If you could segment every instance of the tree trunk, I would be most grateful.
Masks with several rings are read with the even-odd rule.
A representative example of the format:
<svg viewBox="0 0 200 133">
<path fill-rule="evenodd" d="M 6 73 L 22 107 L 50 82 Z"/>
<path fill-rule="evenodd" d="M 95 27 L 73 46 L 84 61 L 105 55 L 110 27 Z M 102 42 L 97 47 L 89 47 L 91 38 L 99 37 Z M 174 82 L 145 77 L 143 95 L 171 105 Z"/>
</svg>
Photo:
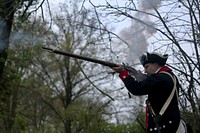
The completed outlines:
<svg viewBox="0 0 200 133">
<path fill-rule="evenodd" d="M 4 69 L 5 63 L 7 59 L 7 51 L 9 47 L 9 43 L 10 35 L 12 27 L 13 19 L 14 19 L 15 5 L 14 0 L 1 0 L 0 5 L 0 80 L 3 79 L 2 74 Z M 9 125 L 13 125 L 12 123 L 13 117 L 12 119 L 8 112 L 7 115 L 9 116 L 5 116 L 4 119 L 4 126 L 6 125 L 9 127 L 4 127 L 5 130 L 6 128 L 6 133 L 10 133 L 11 131 L 11 126 Z M 0 101 L 3 105 L 7 105 L 9 103 L 9 99 L 10 95 L 9 94 L 7 95 L 3 95 L 0 97 L 8 97 L 2 99 L 8 99 L 5 101 Z M 1 85 L 2 90 L 8 89 L 10 88 L 6 88 L 6 86 Z M 5 106 L 1 107 L 3 111 L 8 110 L 4 108 L 3 107 L 10 108 L 8 107 Z M 3 83 L 6 84 L 8 83 Z M 8 80 L 7 82 L 9 82 Z M 7 119 L 8 118 L 10 119 Z"/>
<path fill-rule="evenodd" d="M 6 50 L 8 49 L 9 45 L 9 40 L 12 27 L 12 25 L 14 17 L 14 10 L 15 12 L 14 5 L 14 0 L 4 0 L 0 2 L 0 78 L 3 72 L 4 67 L 6 59 L 7 59 L 7 54 Z"/>
<path fill-rule="evenodd" d="M 69 120 L 65 120 L 64 122 L 64 126 L 65 132 L 63 133 L 71 133 L 71 121 Z"/>
</svg>

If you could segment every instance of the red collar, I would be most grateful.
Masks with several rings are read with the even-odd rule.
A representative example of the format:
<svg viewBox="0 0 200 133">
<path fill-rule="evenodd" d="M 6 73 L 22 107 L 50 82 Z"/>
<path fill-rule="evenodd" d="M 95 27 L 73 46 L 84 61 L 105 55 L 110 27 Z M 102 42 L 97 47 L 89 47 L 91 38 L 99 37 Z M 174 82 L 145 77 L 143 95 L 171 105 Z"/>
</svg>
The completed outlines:
<svg viewBox="0 0 200 133">
<path fill-rule="evenodd" d="M 163 71 L 172 71 L 172 69 L 167 66 L 163 66 L 163 68 L 162 66 L 158 72 Z"/>
</svg>

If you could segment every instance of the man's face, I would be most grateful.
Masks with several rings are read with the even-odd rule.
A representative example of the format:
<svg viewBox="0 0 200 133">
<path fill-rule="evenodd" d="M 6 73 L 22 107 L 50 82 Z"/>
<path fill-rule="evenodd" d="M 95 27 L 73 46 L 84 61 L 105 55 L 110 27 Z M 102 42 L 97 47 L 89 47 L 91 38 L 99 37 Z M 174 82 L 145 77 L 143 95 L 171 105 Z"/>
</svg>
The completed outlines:
<svg viewBox="0 0 200 133">
<path fill-rule="evenodd" d="M 148 63 L 147 64 L 146 63 L 144 67 L 145 71 L 145 74 L 146 72 L 148 76 L 156 72 L 157 71 L 159 67 L 158 68 L 158 64 L 154 63 Z"/>
</svg>

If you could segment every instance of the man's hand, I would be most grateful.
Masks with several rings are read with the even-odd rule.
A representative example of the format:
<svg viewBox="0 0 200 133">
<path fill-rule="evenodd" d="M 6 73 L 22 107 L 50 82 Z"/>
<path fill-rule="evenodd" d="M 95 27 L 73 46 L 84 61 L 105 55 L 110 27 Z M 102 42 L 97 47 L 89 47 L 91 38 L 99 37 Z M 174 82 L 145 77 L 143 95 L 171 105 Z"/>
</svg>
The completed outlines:
<svg viewBox="0 0 200 133">
<path fill-rule="evenodd" d="M 130 67 L 131 68 L 127 67 L 127 68 L 122 65 L 118 64 L 117 65 L 116 63 L 117 67 L 112 67 L 111 70 L 112 68 L 115 72 L 120 73 L 124 71 L 125 70 L 129 72 L 131 76 L 136 77 L 134 78 L 138 81 L 142 81 L 146 79 L 147 77 L 147 75 L 142 73 L 140 70 L 137 70 Z M 128 75 L 124 76 L 127 77 L 127 76 Z M 123 77 L 122 75 L 121 77 Z"/>
<path fill-rule="evenodd" d="M 118 66 L 116 67 L 111 67 L 111 70 L 112 68 L 115 72 L 120 73 L 125 70 L 123 66 L 119 64 L 115 64 Z"/>
</svg>

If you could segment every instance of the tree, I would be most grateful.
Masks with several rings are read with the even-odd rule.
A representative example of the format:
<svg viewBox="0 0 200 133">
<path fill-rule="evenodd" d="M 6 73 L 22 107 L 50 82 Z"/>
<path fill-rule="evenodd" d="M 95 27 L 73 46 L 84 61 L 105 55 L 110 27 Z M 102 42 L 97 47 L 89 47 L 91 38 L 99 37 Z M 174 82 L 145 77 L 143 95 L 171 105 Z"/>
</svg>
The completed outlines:
<svg viewBox="0 0 200 133">
<path fill-rule="evenodd" d="M 16 70 L 16 68 L 11 68 L 7 69 L 4 74 L 4 66 L 7 65 L 6 62 L 7 60 L 10 40 L 11 32 L 16 11 L 18 13 L 17 14 L 21 16 L 21 22 L 23 22 L 32 12 L 31 10 L 29 13 L 29 8 L 34 5 L 37 4 L 37 0 L 29 0 L 31 1 L 23 0 L 1 0 L 0 3 L 0 82 L 1 80 L 0 89 L 1 93 L 0 100 L 0 104 L 2 105 L 0 110 L 1 114 L 5 114 L 6 111 L 12 114 L 10 118 L 6 117 L 8 121 L 3 122 L 7 125 L 3 126 L 7 129 L 7 132 L 11 132 L 11 127 L 13 126 L 13 122 L 12 117 L 14 117 L 15 113 L 15 106 L 16 104 L 13 105 L 13 110 L 10 110 L 6 107 L 8 107 L 10 98 L 12 98 L 13 98 L 13 102 L 16 98 L 17 96 L 17 92 L 16 94 L 12 92 L 18 90 L 11 90 L 13 89 L 11 84 L 13 80 L 20 77 L 20 73 L 19 76 L 17 72 L 21 70 Z M 5 116 L 1 116 L 1 120 L 4 119 L 5 121 Z M 43 6 L 41 4 L 39 7 Z M 13 94 L 14 94 L 13 97 L 11 97 L 12 95 Z M 37 7 L 36 10 L 38 9 Z M 13 73 L 11 72 L 14 71 Z"/>
<path fill-rule="evenodd" d="M 40 19 L 39 19 L 33 23 L 28 20 L 21 25 L 20 22 L 15 21 L 13 38 L 11 48 L 13 51 L 9 55 L 7 61 L 11 64 L 6 64 L 6 70 L 13 69 L 13 72 L 9 71 L 7 75 L 9 79 L 13 73 L 17 77 L 11 82 L 7 82 L 9 86 L 6 87 L 11 91 L 5 104 L 10 106 L 8 106 L 3 109 L 8 112 L 3 119 L 6 124 L 5 126 L 2 122 L 2 127 L 6 127 L 5 132 L 18 132 L 23 131 L 46 132 L 75 132 L 81 128 L 77 126 L 77 121 L 89 123 L 93 120 L 93 123 L 84 125 L 80 124 L 84 131 L 91 130 L 94 128 L 99 128 L 98 131 L 103 130 L 102 126 L 106 123 L 103 117 L 106 113 L 105 109 L 108 105 L 110 100 L 105 103 L 99 103 L 99 99 L 94 103 L 88 104 L 89 98 L 83 96 L 92 90 L 96 99 L 101 98 L 94 90 L 96 89 L 90 85 L 92 84 L 86 80 L 88 79 L 98 84 L 103 84 L 100 79 L 105 77 L 104 72 L 92 67 L 86 62 L 79 61 L 78 66 L 76 61 L 67 57 L 65 57 L 49 53 L 41 50 L 41 37 L 43 42 L 45 42 L 50 46 L 55 46 L 71 51 L 80 50 L 80 53 L 89 55 L 95 53 L 94 49 L 92 50 L 92 42 L 99 42 L 99 37 L 96 38 L 96 29 L 90 29 L 90 27 L 85 27 L 81 25 L 79 30 L 73 27 L 75 23 L 71 23 L 69 19 L 66 19 L 66 24 L 70 23 L 70 28 L 65 25 L 58 25 L 62 23 L 57 20 L 57 26 L 61 29 L 59 34 L 49 31 L 46 23 Z M 84 22 L 91 26 L 95 23 L 89 19 Z M 86 105 L 83 99 L 88 99 L 87 104 Z M 81 71 L 89 77 L 85 78 Z M 97 117 L 90 116 L 90 115 L 95 113 Z M 93 69 L 98 72 L 92 74 Z M 92 108 L 95 105 L 99 105 L 99 107 Z M 62 29 L 67 27 L 67 31 Z M 90 70 L 87 74 L 87 68 Z M 75 131 L 71 130 L 73 126 Z M 84 34 L 79 33 L 84 31 Z M 74 21 L 77 23 L 80 21 Z M 62 36 L 64 38 L 58 38 Z"/>
<path fill-rule="evenodd" d="M 14 1 L 12 0 L 11 1 L 1 0 L 0 3 L 0 33 L 1 38 L 0 39 L 0 56 L 1 60 L 0 65 L 0 75 L 2 74 L 6 58 L 7 58 L 6 49 L 8 49 L 10 33 L 12 28 L 12 24 L 14 16 L 15 9 L 14 11 L 13 7 L 14 9 Z"/>
<path fill-rule="evenodd" d="M 142 44 L 147 44 L 146 42 L 150 43 L 147 49 L 151 50 L 170 54 L 170 60 L 168 64 L 173 68 L 174 68 L 180 80 L 180 84 L 182 84 L 181 92 L 180 97 L 181 95 L 181 108 L 183 113 L 183 117 L 192 125 L 195 132 L 199 132 L 200 123 L 199 106 L 199 90 L 200 64 L 199 51 L 200 53 L 199 36 L 200 29 L 199 18 L 200 10 L 199 6 L 200 4 L 198 0 L 161 1 L 155 0 L 144 0 L 142 1 L 130 1 L 115 3 L 110 2 L 112 1 L 106 1 L 105 4 L 95 4 L 91 1 L 89 1 L 94 8 L 97 16 L 100 12 L 104 11 L 107 18 L 109 17 L 112 20 L 116 20 L 113 22 L 121 22 L 128 19 L 128 20 L 132 21 L 132 25 L 130 27 L 134 32 L 130 35 L 135 39 L 130 41 L 129 42 L 128 38 L 125 39 L 126 43 L 131 50 L 129 51 L 138 51 L 135 41 L 140 40 L 147 41 Z M 99 24 L 103 24 L 102 19 L 101 18 Z M 124 36 L 126 37 L 129 35 L 125 34 Z M 136 50 L 132 50 L 131 48 L 135 48 Z M 135 35 L 138 38 L 134 38 Z M 141 37 L 144 39 L 138 39 Z"/>
<path fill-rule="evenodd" d="M 9 50 L 9 55 L 7 59 L 7 63 L 4 65 L 6 66 L 5 70 L 3 74 L 3 78 L 1 78 L 1 112 L 0 123 L 1 131 L 3 132 L 10 133 L 15 132 L 17 131 L 12 129 L 15 125 L 15 120 L 17 112 L 18 100 L 19 99 L 18 97 L 20 88 L 24 74 L 25 73 L 27 72 L 27 66 L 28 66 L 31 55 L 28 54 L 29 50 L 25 51 L 22 51 L 25 49 L 21 49 L 19 48 L 18 50 L 16 49 L 12 51 L 13 50 Z"/>
<path fill-rule="evenodd" d="M 20 17 L 22 21 L 26 20 L 27 18 L 33 11 L 29 11 L 29 7 L 30 8 L 35 5 L 38 4 L 38 0 L 1 0 L 0 3 L 0 37 L 1 35 L 0 42 L 0 60 L 1 58 L 0 67 L 0 75 L 2 74 L 7 57 L 7 53 L 6 50 L 8 50 L 9 46 L 9 41 L 11 32 L 14 19 L 14 16 L 16 12 Z M 42 4 L 41 3 L 38 7 L 35 11 L 41 7 L 42 7 Z M 42 3 L 44 3 L 44 0 L 41 2 Z"/>
<path fill-rule="evenodd" d="M 41 127 L 45 126 L 40 124 L 40 121 L 55 121 L 59 128 L 53 127 L 51 131 L 59 130 L 61 132 L 66 132 L 68 133 L 73 132 L 72 127 L 76 127 L 78 129 L 75 122 L 80 121 L 81 124 L 83 120 L 88 124 L 91 121 L 95 121 L 95 117 L 91 117 L 90 113 L 94 111 L 99 117 L 96 122 L 88 125 L 84 125 L 80 124 L 86 131 L 99 126 L 94 126 L 94 124 L 98 124 L 105 123 L 102 110 L 107 107 L 110 101 L 109 99 L 106 103 L 97 103 L 101 100 L 96 101 L 96 105 L 100 104 L 99 108 L 89 108 L 84 111 L 84 107 L 76 113 L 77 108 L 73 109 L 76 106 L 77 100 L 86 96 L 89 92 L 95 95 L 88 95 L 101 99 L 102 97 L 95 92 L 95 88 L 91 84 L 93 81 L 97 86 L 104 83 L 107 75 L 104 71 L 98 69 L 96 65 L 81 61 L 77 61 L 73 59 L 42 51 L 41 48 L 35 50 L 33 49 L 30 53 L 33 57 L 24 78 L 26 85 L 22 88 L 33 88 L 27 96 L 34 97 L 29 100 L 24 95 L 22 101 L 25 104 L 28 100 L 27 106 L 31 106 L 30 111 L 21 114 L 29 117 L 33 115 L 35 119 L 28 120 L 32 125 L 26 125 L 30 130 L 41 131 Z M 39 35 L 48 46 L 70 52 L 77 52 L 89 56 L 95 55 L 101 47 L 101 40 L 104 34 L 102 31 L 100 35 L 95 27 L 94 29 L 96 23 L 93 17 L 89 17 L 90 12 L 86 12 L 85 10 L 79 11 L 76 3 L 70 13 L 65 6 L 62 7 L 62 11 L 59 15 L 55 16 L 55 25 L 59 32 L 47 32 L 41 35 L 39 33 L 46 31 L 44 22 L 42 25 L 40 21 L 34 23 L 31 33 L 34 32 L 33 36 Z M 45 111 L 45 105 L 36 105 L 40 102 L 45 103 L 51 111 Z M 28 29 L 21 32 L 27 33 L 29 28 L 27 25 L 22 28 Z M 87 119 L 82 120 L 81 114 L 86 114 Z M 99 45 L 98 50 L 94 49 L 95 44 Z M 43 115 L 42 119 L 38 116 L 40 111 Z M 25 118 L 18 113 L 18 118 Z M 47 112 L 46 116 L 43 112 Z M 32 100 L 36 98 L 38 100 Z M 103 130 L 100 127 L 99 130 Z M 48 95 L 45 94 L 46 91 Z M 92 81 L 88 82 L 88 80 Z M 89 125 L 93 124 L 93 126 Z"/>
</svg>

